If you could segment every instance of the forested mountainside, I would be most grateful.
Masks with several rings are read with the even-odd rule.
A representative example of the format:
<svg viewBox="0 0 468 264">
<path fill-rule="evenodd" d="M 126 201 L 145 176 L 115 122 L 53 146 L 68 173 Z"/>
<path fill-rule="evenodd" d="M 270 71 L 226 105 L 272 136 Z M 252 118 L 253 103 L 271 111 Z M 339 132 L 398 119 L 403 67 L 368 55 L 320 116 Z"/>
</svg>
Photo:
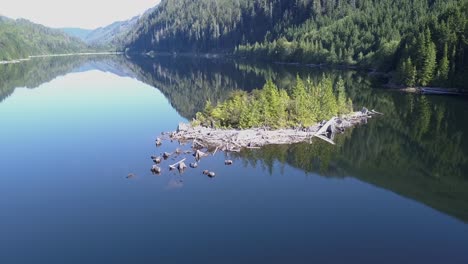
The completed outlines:
<svg viewBox="0 0 468 264">
<path fill-rule="evenodd" d="M 466 83 L 468 54 L 465 52 L 468 44 L 468 1 L 462 0 L 196 0 L 162 0 L 160 4 L 149 13 L 145 19 L 140 19 L 137 24 L 125 37 L 124 46 L 129 52 L 218 52 L 234 54 L 240 57 L 251 57 L 285 62 L 318 63 L 354 65 L 386 71 L 396 71 L 394 81 L 408 85 L 427 85 L 462 86 Z"/>
<path fill-rule="evenodd" d="M 24 19 L 17 19 L 15 20 L 4 17 L 0 17 L 0 60 L 7 60 L 25 58 L 31 55 L 37 55 L 75 52 L 88 50 L 89 48 L 85 43 L 76 38 L 69 36 L 60 30 L 48 28 L 42 25 L 36 24 Z"/>
</svg>

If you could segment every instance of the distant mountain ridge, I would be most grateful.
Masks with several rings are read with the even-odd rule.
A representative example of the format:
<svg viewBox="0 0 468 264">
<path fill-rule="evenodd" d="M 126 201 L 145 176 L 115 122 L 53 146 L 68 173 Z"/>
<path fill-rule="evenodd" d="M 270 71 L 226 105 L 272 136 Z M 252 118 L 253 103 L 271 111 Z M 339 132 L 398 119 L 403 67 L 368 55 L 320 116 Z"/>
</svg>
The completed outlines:
<svg viewBox="0 0 468 264">
<path fill-rule="evenodd" d="M 129 32 L 133 30 L 140 21 L 145 21 L 149 15 L 155 10 L 158 5 L 145 11 L 143 14 L 135 16 L 127 20 L 114 22 L 106 26 L 100 27 L 93 30 L 88 29 L 76 28 L 61 28 L 61 30 L 71 36 L 76 37 L 80 39 L 89 45 L 105 47 L 112 47 L 118 49 L 122 49 L 123 43 L 127 40 L 125 39 Z"/>
<path fill-rule="evenodd" d="M 123 35 L 128 31 L 135 25 L 138 20 L 140 16 L 136 16 L 128 20 L 115 22 L 109 25 L 92 30 L 88 29 L 76 28 L 60 28 L 60 30 L 73 37 L 76 37 L 90 45 L 97 46 L 107 46 L 111 45 L 116 47 L 119 41 L 119 37 Z"/>
<path fill-rule="evenodd" d="M 83 41 L 86 42 L 86 37 L 94 30 L 90 29 L 74 28 L 58 28 L 70 36 L 78 38 Z"/>
</svg>

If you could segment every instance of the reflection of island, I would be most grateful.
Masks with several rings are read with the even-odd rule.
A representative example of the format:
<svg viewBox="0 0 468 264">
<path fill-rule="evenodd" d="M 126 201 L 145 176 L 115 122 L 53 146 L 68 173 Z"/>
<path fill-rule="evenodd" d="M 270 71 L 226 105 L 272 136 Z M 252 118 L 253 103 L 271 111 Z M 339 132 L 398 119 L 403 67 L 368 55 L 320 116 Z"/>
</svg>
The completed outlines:
<svg viewBox="0 0 468 264">
<path fill-rule="evenodd" d="M 325 73 L 335 79 L 340 76 L 345 80 L 348 94 L 353 100 L 356 108 L 365 105 L 385 113 L 384 117 L 361 128 L 356 128 L 336 138 L 338 147 L 319 142 L 286 146 L 268 146 L 261 150 L 242 153 L 242 158 L 251 163 L 259 161 L 271 169 L 274 160 L 294 166 L 308 172 L 313 172 L 327 176 L 351 176 L 416 200 L 468 222 L 468 179 L 466 173 L 468 169 L 467 140 L 463 141 L 462 132 L 468 130 L 463 122 L 456 122 L 468 114 L 464 108 L 465 103 L 456 98 L 423 97 L 416 95 L 393 93 L 373 89 L 375 82 L 364 75 L 354 71 L 329 71 Z M 226 61 L 199 59 L 193 60 L 167 57 L 154 60 L 134 61 L 137 66 L 137 78 L 160 89 L 183 116 L 190 118 L 204 106 L 206 100 L 216 101 L 221 100 L 233 89 L 243 88 L 249 90 L 261 86 L 265 79 L 272 78 L 280 88 L 289 88 L 294 82 L 297 74 L 304 78 L 310 77 L 311 81 L 319 81 L 324 72 L 319 69 L 282 65 L 251 65 Z"/>
<path fill-rule="evenodd" d="M 386 114 L 377 121 L 371 121 L 365 126 L 350 130 L 334 139 L 338 146 L 333 146 L 318 141 L 313 144 L 300 144 L 285 146 L 269 146 L 259 150 L 242 153 L 241 157 L 247 163 L 259 163 L 271 169 L 273 162 L 278 161 L 301 169 L 307 172 L 336 177 L 353 177 L 418 201 L 462 220 L 468 222 L 468 141 L 462 137 L 468 129 L 465 120 L 467 115 L 466 102 L 459 98 L 431 97 L 387 92 L 374 89 L 373 81 L 358 72 L 333 71 L 325 73 L 336 79 L 340 74 L 345 81 L 348 94 L 352 99 L 356 108 L 364 105 Z M 262 86 L 266 78 L 272 78 L 280 88 L 289 88 L 298 74 L 305 79 L 319 80 L 324 72 L 319 69 L 281 65 L 253 65 L 222 60 L 197 59 L 164 57 L 152 59 L 127 59 L 122 56 L 86 57 L 44 58 L 17 64 L 0 66 L 0 100 L 11 94 L 16 87 L 36 87 L 68 72 L 96 69 L 134 78 L 159 89 L 183 117 L 190 118 L 203 108 L 208 99 L 214 102 L 222 100 L 234 89 L 250 90 Z"/>
<path fill-rule="evenodd" d="M 384 107 L 378 109 L 388 114 L 383 118 L 369 122 L 365 127 L 353 129 L 336 138 L 337 147 L 319 141 L 312 144 L 299 144 L 287 146 L 269 146 L 261 150 L 242 153 L 242 159 L 253 165 L 259 162 L 271 170 L 275 161 L 288 164 L 308 172 L 327 176 L 338 177 L 351 176 L 421 202 L 436 209 L 454 216 L 464 221 L 468 221 L 468 179 L 466 173 L 468 169 L 467 141 L 462 139 L 467 124 L 453 121 L 463 118 L 465 103 L 456 99 L 452 101 L 408 95 L 380 93 L 375 97 Z"/>
</svg>

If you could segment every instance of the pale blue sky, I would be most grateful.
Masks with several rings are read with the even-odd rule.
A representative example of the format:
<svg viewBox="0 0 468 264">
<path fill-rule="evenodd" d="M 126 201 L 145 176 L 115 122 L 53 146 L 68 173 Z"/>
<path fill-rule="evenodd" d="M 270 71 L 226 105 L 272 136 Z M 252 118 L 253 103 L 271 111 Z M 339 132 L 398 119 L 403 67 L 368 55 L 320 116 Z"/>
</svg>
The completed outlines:
<svg viewBox="0 0 468 264">
<path fill-rule="evenodd" d="M 91 29 L 107 25 L 116 21 L 125 20 L 142 13 L 146 10 L 156 5 L 161 0 L 37 0 L 33 1 L 29 0 L 0 0 L 0 14 L 12 18 L 25 18 L 34 22 L 51 27 L 77 27 Z"/>
</svg>

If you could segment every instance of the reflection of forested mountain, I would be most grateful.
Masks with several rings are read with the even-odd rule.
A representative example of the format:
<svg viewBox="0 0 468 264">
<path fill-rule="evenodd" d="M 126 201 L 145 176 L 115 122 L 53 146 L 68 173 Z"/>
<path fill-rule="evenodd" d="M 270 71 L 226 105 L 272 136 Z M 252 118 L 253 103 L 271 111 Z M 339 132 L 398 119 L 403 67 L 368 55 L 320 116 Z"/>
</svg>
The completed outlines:
<svg viewBox="0 0 468 264">
<path fill-rule="evenodd" d="M 462 136 L 467 124 L 456 122 L 468 114 L 465 108 L 466 102 L 452 98 L 429 98 L 417 96 L 378 92 L 371 94 L 374 99 L 368 98 L 370 104 L 381 105 L 379 109 L 387 115 L 371 121 L 364 127 L 356 128 L 336 138 L 338 148 L 318 141 L 313 144 L 300 144 L 289 146 L 272 146 L 260 151 L 254 151 L 242 154 L 248 163 L 255 164 L 259 161 L 269 169 L 275 160 L 292 165 L 305 171 L 336 177 L 351 176 L 421 202 L 436 209 L 454 216 L 464 221 L 468 221 L 468 173 L 468 145 Z"/>
<path fill-rule="evenodd" d="M 0 102 L 13 93 L 14 89 L 20 87 L 34 88 L 46 82 L 50 81 L 58 76 L 63 75 L 69 72 L 83 61 L 76 58 L 71 59 L 70 57 L 55 57 L 53 58 L 45 58 L 33 59 L 15 64 L 10 64 L 0 65 Z"/>
<path fill-rule="evenodd" d="M 262 164 L 271 170 L 274 160 L 311 172 L 326 176 L 341 177 L 350 176 L 386 189 L 418 201 L 446 213 L 468 222 L 468 141 L 462 136 L 468 129 L 466 122 L 462 122 L 468 114 L 465 99 L 446 97 L 432 97 L 395 93 L 374 89 L 373 80 L 357 72 L 329 71 L 325 73 L 335 79 L 341 76 L 345 81 L 348 95 L 352 98 L 356 109 L 363 106 L 375 109 L 386 114 L 376 120 L 372 120 L 365 126 L 353 129 L 335 138 L 338 146 L 332 146 L 316 140 L 313 144 L 299 144 L 287 146 L 270 146 L 261 150 L 242 153 L 242 159 L 247 163 Z M 133 77 L 159 89 L 183 117 L 190 118 L 203 107 L 208 99 L 214 102 L 224 99 L 232 89 L 251 89 L 261 87 L 265 79 L 270 78 L 281 88 L 289 88 L 294 82 L 297 74 L 305 78 L 310 77 L 313 81 L 320 79 L 324 72 L 319 69 L 281 65 L 252 65 L 222 60 L 196 59 L 167 57 L 152 59 L 136 59 L 128 60 L 121 56 L 107 57 L 103 56 L 94 58 L 80 57 L 40 59 L 13 65 L 3 65 L 0 72 L 0 100 L 12 92 L 15 87 L 35 87 L 69 71 L 83 71 L 94 69 L 111 72 L 118 75 Z"/>
<path fill-rule="evenodd" d="M 196 112 L 202 110 L 208 100 L 215 102 L 222 101 L 228 96 L 230 92 L 236 89 L 244 89 L 249 90 L 263 86 L 264 80 L 262 77 L 255 74 L 242 71 L 236 68 L 234 63 L 223 60 L 214 60 L 199 58 L 175 58 L 168 56 L 162 56 L 155 59 L 132 59 L 132 64 L 129 65 L 135 73 L 138 79 L 159 89 L 169 100 L 174 108 L 183 116 L 189 119 L 195 116 Z"/>
<path fill-rule="evenodd" d="M 169 99 L 174 107 L 185 117 L 191 117 L 204 106 L 206 100 L 216 101 L 221 100 L 233 89 L 243 88 L 249 90 L 263 85 L 265 79 L 272 78 L 279 87 L 287 89 L 293 85 L 297 74 L 317 82 L 325 73 L 335 79 L 340 76 L 345 80 L 348 94 L 353 100 L 356 108 L 364 106 L 386 113 L 376 121 L 371 120 L 366 126 L 351 130 L 336 138 L 339 148 L 320 142 L 287 146 L 272 146 L 261 150 L 241 154 L 247 162 L 260 161 L 269 168 L 274 160 L 289 164 L 308 172 L 314 172 L 329 176 L 351 176 L 419 201 L 439 210 L 457 217 L 468 222 L 468 175 L 464 175 L 468 170 L 468 142 L 462 138 L 463 132 L 467 130 L 466 124 L 457 121 L 468 115 L 465 105 L 466 101 L 455 98 L 439 97 L 427 97 L 389 92 L 373 89 L 375 82 L 359 72 L 330 71 L 285 65 L 253 65 L 215 60 L 204 60 L 174 59 L 169 57 L 152 61 L 138 61 L 138 78 L 160 89 Z"/>
<path fill-rule="evenodd" d="M 0 65 L 0 102 L 13 93 L 14 89 L 20 87 L 35 88 L 58 77 L 74 71 L 80 71 L 92 69 L 98 69 L 100 64 L 103 71 L 110 71 L 121 76 L 128 76 L 132 72 L 122 72 L 119 61 L 123 60 L 121 56 L 107 55 L 101 55 L 96 57 L 80 56 L 48 57 L 46 58 L 36 58 L 26 61 L 20 63 Z"/>
</svg>

